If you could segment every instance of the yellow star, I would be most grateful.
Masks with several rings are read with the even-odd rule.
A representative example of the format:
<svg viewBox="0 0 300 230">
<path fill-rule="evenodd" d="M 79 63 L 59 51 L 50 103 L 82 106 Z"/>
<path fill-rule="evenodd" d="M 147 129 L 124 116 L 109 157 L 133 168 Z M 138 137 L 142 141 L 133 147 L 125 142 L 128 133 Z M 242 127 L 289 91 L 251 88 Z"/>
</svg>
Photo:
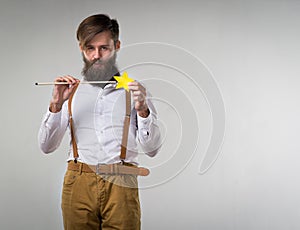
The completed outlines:
<svg viewBox="0 0 300 230">
<path fill-rule="evenodd" d="M 133 79 L 128 77 L 128 76 L 127 72 L 125 72 L 121 75 L 123 76 L 115 76 L 113 77 L 117 80 L 117 84 L 116 89 L 120 88 L 124 88 L 125 90 L 129 91 L 128 84 L 129 82 L 133 82 L 135 80 Z"/>
</svg>

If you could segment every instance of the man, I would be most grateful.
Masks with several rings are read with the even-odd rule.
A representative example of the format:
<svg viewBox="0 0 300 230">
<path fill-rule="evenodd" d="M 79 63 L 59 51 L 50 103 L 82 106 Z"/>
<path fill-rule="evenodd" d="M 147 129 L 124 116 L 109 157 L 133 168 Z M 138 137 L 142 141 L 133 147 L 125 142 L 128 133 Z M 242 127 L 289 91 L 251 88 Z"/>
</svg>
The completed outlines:
<svg viewBox="0 0 300 230">
<path fill-rule="evenodd" d="M 120 47 L 118 21 L 111 19 L 106 15 L 97 14 L 84 19 L 79 26 L 77 32 L 77 37 L 84 61 L 83 76 L 83 81 L 109 81 L 109 83 L 95 84 L 79 84 L 79 80 L 69 75 L 56 77 L 55 82 L 65 82 L 65 85 L 59 84 L 54 85 L 53 93 L 49 108 L 41 125 L 39 133 L 39 142 L 41 150 L 46 153 L 52 152 L 58 148 L 67 129 L 70 128 L 71 139 L 68 160 L 68 169 L 65 175 L 62 196 L 62 210 L 65 229 L 122 229 L 140 229 L 140 208 L 137 185 L 137 176 L 141 170 L 137 167 L 138 143 L 145 154 L 152 157 L 157 154 L 160 144 L 160 134 L 156 118 L 156 112 L 151 101 L 146 96 L 146 89 L 137 81 L 127 83 L 133 100 L 130 110 L 130 125 L 129 125 L 127 146 L 125 146 L 125 157 L 120 155 L 124 132 L 124 117 L 127 106 L 125 97 L 126 91 L 122 89 L 116 89 L 116 84 L 111 82 L 114 76 L 120 74 L 116 65 L 116 54 Z"/>
</svg>

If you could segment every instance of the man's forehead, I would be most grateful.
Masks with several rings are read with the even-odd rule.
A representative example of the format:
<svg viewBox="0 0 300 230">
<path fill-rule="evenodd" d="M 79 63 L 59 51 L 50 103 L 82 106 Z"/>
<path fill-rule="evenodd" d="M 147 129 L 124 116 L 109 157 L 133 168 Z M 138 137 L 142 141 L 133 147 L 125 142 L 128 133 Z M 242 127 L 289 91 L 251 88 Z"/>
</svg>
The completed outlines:
<svg viewBox="0 0 300 230">
<path fill-rule="evenodd" d="M 102 32 L 101 32 L 97 34 L 93 37 L 91 39 L 88 43 L 87 41 L 87 45 L 92 45 L 94 43 L 106 43 L 104 44 L 109 45 L 113 44 L 113 41 L 112 36 L 110 31 L 104 31 Z"/>
</svg>

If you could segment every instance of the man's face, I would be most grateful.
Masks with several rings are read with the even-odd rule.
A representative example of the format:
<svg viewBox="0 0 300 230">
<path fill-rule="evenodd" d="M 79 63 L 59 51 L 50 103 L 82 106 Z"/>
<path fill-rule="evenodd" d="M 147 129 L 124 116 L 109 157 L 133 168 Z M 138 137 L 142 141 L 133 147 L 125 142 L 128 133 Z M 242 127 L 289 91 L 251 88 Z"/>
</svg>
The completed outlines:
<svg viewBox="0 0 300 230">
<path fill-rule="evenodd" d="M 116 59 L 116 53 L 120 46 L 119 40 L 115 45 L 113 40 L 112 40 L 110 31 L 105 31 L 98 34 L 84 47 L 80 46 L 85 64 L 83 71 L 83 75 L 85 76 L 86 80 L 108 80 L 118 71 L 115 65 Z"/>
<path fill-rule="evenodd" d="M 80 46 L 81 51 L 83 52 L 84 56 L 87 60 L 91 62 L 95 61 L 99 59 L 103 61 L 104 62 L 106 61 L 113 56 L 116 51 L 120 48 L 120 42 L 118 41 L 115 48 L 114 42 L 112 39 L 110 31 L 104 31 L 94 36 L 94 38 L 84 47 Z M 101 67 L 101 65 L 98 66 Z"/>
</svg>

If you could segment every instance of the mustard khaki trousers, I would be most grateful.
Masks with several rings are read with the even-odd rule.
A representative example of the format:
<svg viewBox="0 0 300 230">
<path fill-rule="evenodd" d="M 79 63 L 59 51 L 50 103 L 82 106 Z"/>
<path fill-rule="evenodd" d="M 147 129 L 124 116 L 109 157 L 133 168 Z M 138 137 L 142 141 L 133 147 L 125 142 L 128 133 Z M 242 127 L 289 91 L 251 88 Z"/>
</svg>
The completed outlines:
<svg viewBox="0 0 300 230">
<path fill-rule="evenodd" d="M 140 207 L 136 176 L 132 175 L 106 175 L 102 176 L 91 173 L 67 170 L 64 180 L 62 195 L 62 203 L 61 205 L 65 230 L 108 230 L 112 229 L 127 230 L 140 230 Z"/>
</svg>

